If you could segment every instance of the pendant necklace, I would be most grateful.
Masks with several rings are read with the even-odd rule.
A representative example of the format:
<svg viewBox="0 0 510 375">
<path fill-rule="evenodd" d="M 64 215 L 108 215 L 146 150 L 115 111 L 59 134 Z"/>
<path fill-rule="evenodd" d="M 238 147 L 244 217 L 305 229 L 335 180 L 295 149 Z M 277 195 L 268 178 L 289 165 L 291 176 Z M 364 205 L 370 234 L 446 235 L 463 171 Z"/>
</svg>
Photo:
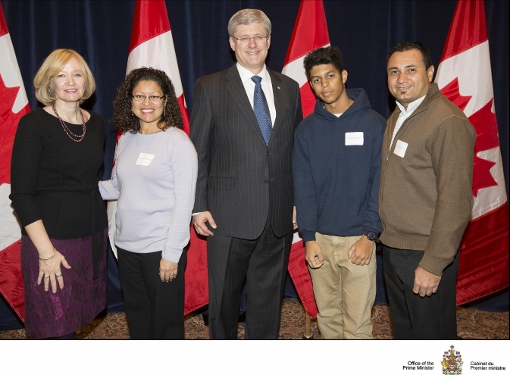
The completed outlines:
<svg viewBox="0 0 510 375">
<path fill-rule="evenodd" d="M 81 142 L 83 139 L 86 133 L 86 126 L 83 114 L 81 109 L 79 109 L 80 115 L 81 115 L 82 125 L 83 132 L 82 135 L 77 135 L 71 132 L 71 131 L 64 122 L 58 114 L 54 104 L 53 103 L 52 108 L 56 116 L 59 120 L 65 132 L 70 139 L 76 142 Z"/>
</svg>

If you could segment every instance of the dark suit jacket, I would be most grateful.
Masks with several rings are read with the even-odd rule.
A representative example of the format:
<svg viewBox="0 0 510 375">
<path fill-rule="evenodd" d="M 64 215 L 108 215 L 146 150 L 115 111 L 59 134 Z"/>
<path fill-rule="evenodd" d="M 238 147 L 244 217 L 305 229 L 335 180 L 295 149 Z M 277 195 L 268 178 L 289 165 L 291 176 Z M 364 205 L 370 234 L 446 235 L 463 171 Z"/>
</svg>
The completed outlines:
<svg viewBox="0 0 510 375">
<path fill-rule="evenodd" d="M 235 63 L 231 68 L 199 78 L 195 85 L 190 125 L 190 137 L 197 151 L 199 164 L 195 203 L 193 212 L 210 211 L 217 225 L 214 233 L 227 236 L 245 239 L 256 239 L 262 232 L 268 219 L 276 236 L 280 237 L 292 231 L 293 188 L 292 183 L 292 167 L 293 133 L 302 118 L 301 102 L 298 84 L 287 76 L 268 70 L 271 77 L 276 111 L 276 117 L 268 147 L 265 143 Z"/>
</svg>

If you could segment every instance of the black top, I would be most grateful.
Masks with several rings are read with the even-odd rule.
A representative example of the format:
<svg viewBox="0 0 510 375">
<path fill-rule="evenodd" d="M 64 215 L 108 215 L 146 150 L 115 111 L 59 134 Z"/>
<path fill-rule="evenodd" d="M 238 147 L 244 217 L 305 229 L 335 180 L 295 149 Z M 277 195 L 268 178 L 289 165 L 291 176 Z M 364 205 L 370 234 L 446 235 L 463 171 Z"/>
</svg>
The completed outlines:
<svg viewBox="0 0 510 375">
<path fill-rule="evenodd" d="M 68 137 L 58 119 L 39 107 L 36 110 L 22 117 L 19 123 L 13 147 L 11 170 L 11 199 L 16 213 L 23 227 L 41 219 L 50 238 L 63 239 L 79 238 L 93 234 L 97 230 L 105 228 L 107 223 L 105 206 L 99 194 L 97 184 L 102 175 L 102 167 L 104 154 L 105 130 L 104 120 L 97 114 L 93 112 L 86 124 L 86 135 L 79 144 Z M 78 135 L 82 135 L 82 125 L 66 124 L 71 132 Z"/>
</svg>

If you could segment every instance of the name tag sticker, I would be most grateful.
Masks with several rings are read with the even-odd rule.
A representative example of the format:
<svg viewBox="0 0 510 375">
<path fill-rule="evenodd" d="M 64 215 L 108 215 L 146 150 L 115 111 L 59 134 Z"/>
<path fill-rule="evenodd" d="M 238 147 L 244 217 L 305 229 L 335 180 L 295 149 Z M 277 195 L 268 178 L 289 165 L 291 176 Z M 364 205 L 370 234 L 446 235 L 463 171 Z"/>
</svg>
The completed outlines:
<svg viewBox="0 0 510 375">
<path fill-rule="evenodd" d="M 409 144 L 400 140 L 397 140 L 396 147 L 395 145 L 394 153 L 402 158 L 404 158 L 408 145 Z"/>
<path fill-rule="evenodd" d="M 346 146 L 350 146 L 363 145 L 364 143 L 364 136 L 363 132 L 347 132 L 349 133 L 345 133 L 345 144 Z"/>
<path fill-rule="evenodd" d="M 138 158 L 136 162 L 136 165 L 147 166 L 149 166 L 153 159 L 154 159 L 155 155 L 153 154 L 140 153 Z"/>
</svg>

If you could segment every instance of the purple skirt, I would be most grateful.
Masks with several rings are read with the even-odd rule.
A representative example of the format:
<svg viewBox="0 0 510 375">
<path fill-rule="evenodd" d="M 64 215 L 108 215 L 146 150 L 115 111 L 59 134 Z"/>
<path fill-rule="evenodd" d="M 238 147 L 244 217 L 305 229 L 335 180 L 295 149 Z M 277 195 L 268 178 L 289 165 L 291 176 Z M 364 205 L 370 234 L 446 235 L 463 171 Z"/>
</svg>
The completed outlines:
<svg viewBox="0 0 510 375">
<path fill-rule="evenodd" d="M 93 280 L 92 245 L 92 236 L 73 239 L 51 239 L 52 244 L 60 253 L 64 255 L 71 269 L 61 266 L 61 270 L 64 280 L 64 289 L 60 289 L 57 284 L 57 292 L 53 293 L 50 288 L 49 292 L 44 291 L 44 282 L 37 286 L 37 280 L 39 272 L 39 262 L 37 250 L 28 236 L 22 235 L 21 254 L 21 262 L 24 279 L 25 321 L 25 328 L 27 337 L 44 338 L 63 336 L 75 332 L 92 321 L 100 312 L 106 308 L 107 299 L 106 258 L 106 247 L 108 242 L 107 229 L 104 233 L 104 250 L 98 265 L 99 276 Z"/>
</svg>

